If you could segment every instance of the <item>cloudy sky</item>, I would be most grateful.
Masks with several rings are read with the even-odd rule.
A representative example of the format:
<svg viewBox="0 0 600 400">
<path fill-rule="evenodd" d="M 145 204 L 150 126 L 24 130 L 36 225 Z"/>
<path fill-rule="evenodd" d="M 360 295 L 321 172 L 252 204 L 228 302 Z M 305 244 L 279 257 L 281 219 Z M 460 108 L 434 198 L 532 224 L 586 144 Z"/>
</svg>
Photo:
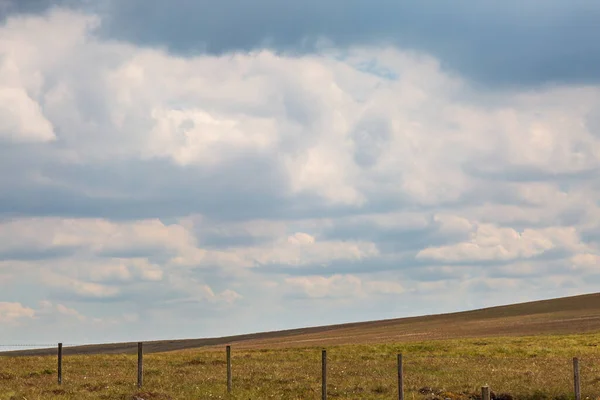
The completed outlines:
<svg viewBox="0 0 600 400">
<path fill-rule="evenodd" d="M 102 1 L 0 0 L 0 343 L 81 343 L 209 336 L 434 313 L 597 291 L 600 286 L 600 54 L 600 2 L 579 0 L 479 1 L 306 0 L 301 2 L 222 0 L 108 0 Z"/>
</svg>

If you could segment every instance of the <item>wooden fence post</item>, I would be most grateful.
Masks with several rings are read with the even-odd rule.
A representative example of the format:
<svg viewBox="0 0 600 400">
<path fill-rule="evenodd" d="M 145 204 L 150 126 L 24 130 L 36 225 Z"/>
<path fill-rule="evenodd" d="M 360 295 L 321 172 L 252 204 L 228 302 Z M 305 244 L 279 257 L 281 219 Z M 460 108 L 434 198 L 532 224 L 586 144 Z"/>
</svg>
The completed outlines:
<svg viewBox="0 0 600 400">
<path fill-rule="evenodd" d="M 482 387 L 482 400 L 490 400 L 490 390 L 488 385 Z"/>
<path fill-rule="evenodd" d="M 575 357 L 574 359 L 573 357 L 573 368 L 574 384 L 574 388 L 575 396 L 576 400 L 581 400 L 581 395 L 580 378 L 579 359 Z"/>
<path fill-rule="evenodd" d="M 322 400 L 327 400 L 327 352 L 324 348 L 322 351 Z"/>
<path fill-rule="evenodd" d="M 397 370 L 398 376 L 397 375 L 398 382 L 398 400 L 404 400 L 403 379 L 403 359 L 402 354 L 398 354 L 397 357 L 397 364 L 398 372 Z"/>
<path fill-rule="evenodd" d="M 62 383 L 62 349 L 63 345 L 62 343 L 58 343 L 58 385 L 61 385 Z"/>
<path fill-rule="evenodd" d="M 232 378 L 231 357 L 231 346 L 229 345 L 227 346 L 226 347 L 227 369 L 227 392 L 231 394 L 232 388 Z"/>
<path fill-rule="evenodd" d="M 143 384 L 143 344 L 142 342 L 138 342 L 138 358 L 137 379 L 137 384 L 138 388 L 141 388 Z"/>
</svg>

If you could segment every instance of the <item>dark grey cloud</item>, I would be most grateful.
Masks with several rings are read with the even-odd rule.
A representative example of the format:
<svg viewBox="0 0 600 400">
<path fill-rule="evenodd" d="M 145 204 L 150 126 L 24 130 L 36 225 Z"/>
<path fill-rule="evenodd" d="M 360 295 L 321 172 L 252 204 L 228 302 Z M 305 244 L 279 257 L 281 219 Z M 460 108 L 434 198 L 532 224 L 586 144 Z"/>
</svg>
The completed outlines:
<svg viewBox="0 0 600 400">
<path fill-rule="evenodd" d="M 355 261 L 341 260 L 335 260 L 325 265 L 321 264 L 313 264 L 301 266 L 284 265 L 275 263 L 257 266 L 254 271 L 266 274 L 296 276 L 314 275 L 331 276 L 337 274 L 368 274 L 393 271 L 401 272 L 408 277 L 423 281 L 435 281 L 446 278 L 450 279 L 460 278 L 466 269 L 488 269 L 487 274 L 493 277 L 505 277 L 513 275 L 500 268 L 521 261 L 531 263 L 553 263 L 563 261 L 575 253 L 562 248 L 552 249 L 531 257 L 525 258 L 473 260 L 465 259 L 460 261 L 422 258 L 417 258 L 418 248 L 417 250 L 398 254 L 390 257 L 367 258 Z M 453 267 L 452 271 L 444 271 L 439 267 Z M 449 236 L 448 241 L 453 241 Z"/>
<path fill-rule="evenodd" d="M 4 251 L 0 251 L 0 261 L 32 261 L 56 259 L 71 255 L 78 249 L 75 247 L 59 247 L 47 249 L 33 249 L 29 246 L 23 246 L 23 247 Z"/>
<path fill-rule="evenodd" d="M 363 206 L 331 204 L 316 194 L 290 194 L 288 174 L 277 160 L 256 153 L 224 155 L 223 165 L 216 168 L 197 166 L 182 166 L 163 158 L 147 159 L 116 159 L 111 162 L 91 160 L 83 164 L 65 164 L 55 146 L 44 144 L 6 144 L 0 148 L 0 184 L 4 188 L 0 193 L 0 218 L 24 216 L 86 217 L 119 220 L 132 220 L 150 218 L 168 219 L 193 214 L 203 214 L 216 221 L 223 220 L 331 218 L 399 210 L 410 211 L 439 211 L 442 206 L 452 208 L 486 201 L 490 196 L 502 203 L 502 196 L 495 197 L 493 192 L 476 196 L 471 194 L 452 203 L 440 203 L 429 205 L 418 205 L 404 196 L 387 197 L 378 192 L 367 193 L 368 201 Z M 225 246 L 222 237 L 207 238 L 206 245 Z M 226 238 L 242 244 L 251 238 Z M 44 176 L 44 181 L 31 177 Z"/>
<path fill-rule="evenodd" d="M 459 242 L 468 239 L 468 233 L 461 234 L 457 233 L 451 237 L 446 234 L 440 233 L 438 223 L 433 222 L 426 227 L 418 228 L 384 227 L 373 221 L 364 220 L 362 221 L 348 221 L 341 220 L 331 227 L 324 230 L 320 235 L 320 239 L 329 240 L 363 240 L 372 242 L 377 244 L 379 250 L 383 253 L 395 254 L 401 252 L 435 246 L 441 246 Z"/>
<path fill-rule="evenodd" d="M 0 20 L 12 15 L 36 13 L 44 12 L 50 8 L 56 6 L 76 5 L 76 2 L 72 0 L 0 0 Z"/>
<path fill-rule="evenodd" d="M 464 164 L 464 171 L 473 177 L 490 181 L 518 182 L 520 183 L 562 181 L 563 185 L 572 182 L 585 182 L 598 175 L 598 168 L 592 168 L 571 172 L 562 172 L 554 173 L 535 166 L 527 165 L 517 165 L 507 166 L 505 163 L 502 167 L 490 168 L 481 163 L 477 164 Z"/>
<path fill-rule="evenodd" d="M 199 243 L 205 248 L 213 248 L 224 249 L 234 247 L 251 247 L 264 245 L 271 242 L 271 238 L 265 237 L 258 237 L 250 235 L 238 234 L 221 234 L 217 232 L 207 235 L 203 235 Z"/>
<path fill-rule="evenodd" d="M 96 252 L 97 256 L 109 258 L 147 258 L 153 262 L 166 262 L 175 252 L 174 250 L 165 248 L 157 248 L 156 246 L 146 245 L 130 246 L 124 249 L 113 249 L 103 250 Z"/>
<path fill-rule="evenodd" d="M 157 0 L 139 0 L 96 2 L 84 0 L 0 0 L 0 19 L 5 19 L 8 15 L 43 12 L 55 6 L 77 8 L 102 15 L 104 23 L 99 33 L 104 36 L 146 45 L 163 47 L 174 53 L 188 55 L 205 53 L 218 54 L 267 47 L 280 51 L 298 53 L 315 51 L 320 38 L 328 39 L 338 46 L 390 44 L 431 53 L 439 58 L 443 66 L 485 84 L 498 85 L 535 85 L 547 83 L 573 83 L 596 82 L 600 79 L 600 50 L 596 44 L 600 37 L 600 3 L 592 0 L 561 1 L 547 0 L 488 2 L 469 1 L 443 2 L 428 0 L 417 2 L 401 2 L 390 0 L 306 0 L 301 2 L 224 0 L 217 2 L 206 0 L 175 0 L 168 2 Z"/>
<path fill-rule="evenodd" d="M 581 234 L 580 235 L 583 242 L 590 244 L 596 244 L 600 243 L 600 226 L 595 226 L 591 227 L 588 227 L 581 230 Z"/>
<path fill-rule="evenodd" d="M 0 168 L 11 173 L 0 173 L 0 182 L 3 187 L 0 197 L 0 214 L 30 216 L 37 215 L 70 217 L 102 217 L 113 219 L 165 218 L 200 213 L 219 219 L 278 218 L 297 207 L 283 196 L 286 182 L 281 170 L 267 159 L 245 155 L 235 158 L 228 167 L 213 169 L 194 167 L 181 167 L 165 159 L 116 161 L 110 164 L 92 162 L 76 166 L 64 164 L 50 152 L 44 154 L 36 152 L 37 146 L 8 145 L 0 149 Z M 49 183 L 32 182 L 31 176 L 38 174 L 48 177 Z"/>
<path fill-rule="evenodd" d="M 421 50 L 437 56 L 445 67 L 487 84 L 537 84 L 553 82 L 597 82 L 600 78 L 600 50 L 597 45 L 600 35 L 600 2 L 588 0 L 566 1 L 550 0 L 488 2 L 472 1 L 443 2 L 428 0 L 416 2 L 400 2 L 392 0 L 309 0 L 293 2 L 272 0 L 245 1 L 241 0 L 199 1 L 177 0 L 166 2 L 159 0 L 114 0 L 104 10 L 103 35 L 147 45 L 164 47 L 177 54 L 221 53 L 267 47 L 286 52 L 309 52 L 314 50 L 320 37 L 328 38 L 339 46 L 370 44 L 392 44 L 407 48 Z"/>
</svg>

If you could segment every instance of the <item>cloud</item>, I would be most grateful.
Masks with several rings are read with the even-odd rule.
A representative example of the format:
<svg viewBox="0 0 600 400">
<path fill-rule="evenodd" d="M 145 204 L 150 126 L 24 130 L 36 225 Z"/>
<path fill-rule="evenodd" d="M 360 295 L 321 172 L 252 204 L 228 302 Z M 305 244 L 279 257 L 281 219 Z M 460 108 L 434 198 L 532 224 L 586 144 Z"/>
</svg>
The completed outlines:
<svg viewBox="0 0 600 400">
<path fill-rule="evenodd" d="M 417 258 L 427 258 L 451 263 L 460 262 L 507 260 L 536 257 L 548 251 L 560 248 L 570 251 L 580 251 L 585 249 L 573 228 L 551 228 L 540 230 L 527 229 L 521 232 L 508 228 L 500 228 L 487 224 L 480 224 L 471 234 L 471 240 L 448 246 L 426 248 L 417 253 Z"/>
<path fill-rule="evenodd" d="M 58 288 L 63 292 L 70 292 L 83 299 L 103 299 L 115 297 L 119 294 L 119 289 L 115 287 L 95 283 L 91 282 L 87 282 L 67 277 L 50 275 L 44 279 L 44 284 Z"/>
<path fill-rule="evenodd" d="M 362 282 L 358 277 L 352 276 L 344 276 L 336 275 L 329 278 L 321 276 L 287 278 L 285 283 L 298 288 L 309 297 L 338 297 L 361 296 Z"/>
<path fill-rule="evenodd" d="M 89 274 L 92 281 L 102 282 L 105 281 L 123 281 L 125 282 L 134 280 L 143 281 L 160 281 L 163 277 L 163 272 L 159 265 L 150 263 L 146 258 L 113 259 L 109 260 L 106 264 L 94 265 L 90 265 L 86 266 L 86 270 Z"/>
<path fill-rule="evenodd" d="M 596 254 L 586 253 L 581 253 L 573 256 L 571 259 L 572 264 L 571 265 L 572 269 L 576 271 L 581 271 L 581 270 L 593 272 L 595 274 L 600 273 L 600 255 Z"/>
<path fill-rule="evenodd" d="M 37 308 L 31 308 L 17 302 L 0 302 L 0 322 L 11 325 L 29 324 L 33 320 L 43 318 L 47 319 L 66 318 L 74 318 L 79 321 L 85 321 L 86 317 L 81 314 L 76 310 L 65 306 L 62 304 L 54 304 L 47 300 L 40 301 Z"/>
<path fill-rule="evenodd" d="M 168 304 L 175 305 L 185 303 L 194 303 L 216 305 L 214 304 L 231 305 L 244 297 L 232 289 L 226 289 L 217 294 L 209 285 L 203 283 L 192 277 L 171 276 L 170 280 L 171 288 L 177 291 L 178 296 L 167 301 Z"/>
<path fill-rule="evenodd" d="M 0 138 L 12 139 L 14 141 L 37 142 L 44 142 L 56 139 L 52 126 L 46 118 L 41 114 L 39 104 L 34 101 L 26 94 L 24 90 L 5 88 L 0 93 L 0 109 L 3 113 L 0 117 Z"/>
<path fill-rule="evenodd" d="M 20 303 L 14 302 L 0 302 L 0 322 L 4 323 L 11 324 L 17 323 L 19 319 L 26 318 L 33 318 L 35 315 L 35 311 L 32 309 L 24 306 Z"/>
<path fill-rule="evenodd" d="M 228 45 L 196 53 L 143 45 L 155 43 L 145 37 L 124 41 L 108 10 L 55 8 L 38 15 L 39 9 L 12 11 L 0 26 L 0 277 L 6 315 L 14 315 L 6 340 L 44 332 L 53 337 L 65 331 L 56 321 L 67 321 L 78 341 L 139 340 L 151 333 L 159 338 L 222 334 L 456 310 L 514 300 L 508 289 L 533 299 L 593 290 L 599 273 L 594 267 L 600 244 L 599 180 L 600 138 L 597 125 L 600 89 L 591 79 L 585 84 L 563 83 L 552 86 L 483 88 L 461 69 L 448 69 L 448 60 L 434 50 L 378 40 L 349 40 L 305 52 L 282 52 L 250 42 L 238 44 L 253 51 L 222 52 Z M 304 36 L 301 22 L 309 9 L 299 11 L 298 37 Z M 286 49 L 285 36 L 273 31 L 283 42 L 271 47 Z M 221 6 L 204 4 L 209 15 Z M 150 4 L 139 12 L 152 12 L 159 6 Z M 350 2 L 347 13 L 356 12 L 357 3 Z"/>
<path fill-rule="evenodd" d="M 276 242 L 274 247 L 268 247 L 247 249 L 242 252 L 248 252 L 247 256 L 253 259 L 259 264 L 277 264 L 300 265 L 325 264 L 334 260 L 344 260 L 349 261 L 375 257 L 379 254 L 377 248 L 373 243 L 366 242 L 334 241 L 329 241 L 317 242 L 313 236 L 302 232 L 298 232 L 287 238 L 286 242 Z"/>
<path fill-rule="evenodd" d="M 44 12 L 50 8 L 56 6 L 67 6 L 69 5 L 74 6 L 78 4 L 81 5 L 85 3 L 85 1 L 77 0 L 30 0 L 26 1 L 14 0 L 0 0 L 0 17 L 5 18 L 17 14 L 39 13 Z"/>
<path fill-rule="evenodd" d="M 264 0 L 249 3 L 237 0 L 227 0 L 219 2 L 177 0 L 167 5 L 158 0 L 125 2 L 111 1 L 109 6 L 100 11 L 107 21 L 101 32 L 104 37 L 126 40 L 134 43 L 165 48 L 178 55 L 219 54 L 227 52 L 243 52 L 266 47 L 289 53 L 310 53 L 324 46 L 348 47 L 387 44 L 433 54 L 444 62 L 444 67 L 489 85 L 537 85 L 547 83 L 580 83 L 598 82 L 600 57 L 593 38 L 598 36 L 597 18 L 600 12 L 598 4 L 586 0 L 570 2 L 535 0 L 525 5 L 516 1 L 483 4 L 473 1 L 447 4 L 431 1 L 408 3 L 380 0 L 370 2 L 331 0 L 325 1 L 311 0 L 295 4 Z"/>
<path fill-rule="evenodd" d="M 312 276 L 286 278 L 285 283 L 294 288 L 300 290 L 301 293 L 311 298 L 361 298 L 375 294 L 400 294 L 404 292 L 404 288 L 400 284 L 395 282 L 373 281 L 364 282 L 359 277 L 352 275 L 334 275 L 330 277 Z"/>
<path fill-rule="evenodd" d="M 39 305 L 39 309 L 35 311 L 37 317 L 47 317 L 54 318 L 52 317 L 67 318 L 72 318 L 82 322 L 86 322 L 87 317 L 83 315 L 76 310 L 68 307 L 62 304 L 54 304 L 47 300 L 42 300 Z"/>
<path fill-rule="evenodd" d="M 11 219 L 0 223 L 0 237 L 2 241 L 0 252 L 5 259 L 16 258 L 20 255 L 35 253 L 46 253 L 50 251 L 59 251 L 65 254 L 71 254 L 79 252 L 86 252 L 99 255 L 112 256 L 126 255 L 128 257 L 141 253 L 145 254 L 151 247 L 156 254 L 161 251 L 174 254 L 190 252 L 195 252 L 195 239 L 185 228 L 178 224 L 165 225 L 158 220 L 142 220 L 130 222 L 113 222 L 102 219 L 86 218 L 72 219 L 51 217 L 43 218 L 23 218 Z"/>
<path fill-rule="evenodd" d="M 577 121 L 598 106 L 597 87 L 560 87 L 532 93 L 473 94 L 474 88 L 460 78 L 443 72 L 437 59 L 418 53 L 385 49 L 356 49 L 297 57 L 284 57 L 265 50 L 255 53 L 179 59 L 158 50 L 138 48 L 126 44 L 98 41 L 90 32 L 100 21 L 93 17 L 56 10 L 44 18 L 31 19 L 30 25 L 38 32 L 60 23 L 58 44 L 41 42 L 11 20 L 3 29 L 11 33 L 3 48 L 7 60 L 25 71 L 35 64 L 40 83 L 24 82 L 19 89 L 37 93 L 44 116 L 54 128 L 59 145 L 45 150 L 40 158 L 22 167 L 0 203 L 20 213 L 43 213 L 137 218 L 157 215 L 213 214 L 227 205 L 229 218 L 270 218 L 296 214 L 329 214 L 335 206 L 349 210 L 398 203 L 426 205 L 465 201 L 475 192 L 485 202 L 485 183 L 475 181 L 470 175 L 533 168 L 547 174 L 581 174 L 597 168 L 599 148 L 595 135 Z M 359 69 L 366 58 L 395 72 L 399 78 L 390 79 Z M 12 168 L 30 158 L 34 149 L 13 144 L 5 149 L 28 154 L 5 165 Z M 89 59 L 77 55 L 85 53 L 101 58 L 95 65 L 86 65 Z M 31 200 L 40 196 L 51 199 L 43 204 Z M 571 130 L 571 136 L 561 134 L 565 128 Z M 218 71 L 217 79 L 206 79 Z M 308 117 L 297 118 L 299 111 Z"/>
</svg>

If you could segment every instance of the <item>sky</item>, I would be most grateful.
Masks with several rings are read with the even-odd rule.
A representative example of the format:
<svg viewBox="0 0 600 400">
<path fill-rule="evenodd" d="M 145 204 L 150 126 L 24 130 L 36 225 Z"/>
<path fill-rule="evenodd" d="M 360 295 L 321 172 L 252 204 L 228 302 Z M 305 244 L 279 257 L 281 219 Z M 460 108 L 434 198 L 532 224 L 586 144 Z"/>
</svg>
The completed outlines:
<svg viewBox="0 0 600 400">
<path fill-rule="evenodd" d="M 600 288 L 600 79 L 600 4 L 596 1 L 478 1 L 306 0 L 302 2 L 222 0 L 104 0 L 0 0 L 0 346 L 24 343 L 89 343 L 202 337 L 438 313 L 593 292 Z"/>
</svg>

